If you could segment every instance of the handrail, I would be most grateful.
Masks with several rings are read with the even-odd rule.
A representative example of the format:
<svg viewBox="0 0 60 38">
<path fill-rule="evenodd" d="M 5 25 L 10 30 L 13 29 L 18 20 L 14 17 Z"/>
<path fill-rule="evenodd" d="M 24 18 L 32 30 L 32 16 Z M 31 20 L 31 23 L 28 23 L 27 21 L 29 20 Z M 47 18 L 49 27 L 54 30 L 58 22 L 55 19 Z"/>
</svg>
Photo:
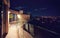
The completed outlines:
<svg viewBox="0 0 60 38">
<path fill-rule="evenodd" d="M 48 29 L 46 28 L 44 28 L 40 26 L 36 26 L 37 28 L 45 30 L 54 34 L 58 35 L 59 33 L 56 32 Z"/>
</svg>

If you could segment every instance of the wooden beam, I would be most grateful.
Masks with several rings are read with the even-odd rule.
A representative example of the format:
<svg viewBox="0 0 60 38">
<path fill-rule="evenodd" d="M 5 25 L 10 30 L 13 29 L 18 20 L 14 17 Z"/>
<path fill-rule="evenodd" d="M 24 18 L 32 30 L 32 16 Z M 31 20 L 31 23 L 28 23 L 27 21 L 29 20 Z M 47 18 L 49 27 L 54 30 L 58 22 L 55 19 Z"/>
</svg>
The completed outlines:
<svg viewBox="0 0 60 38">
<path fill-rule="evenodd" d="M 19 14 L 19 12 L 14 10 L 10 10 L 10 13 L 15 14 Z"/>
<path fill-rule="evenodd" d="M 8 0 L 3 0 L 4 4 L 8 6 L 9 8 L 10 6 L 10 1 Z"/>
</svg>

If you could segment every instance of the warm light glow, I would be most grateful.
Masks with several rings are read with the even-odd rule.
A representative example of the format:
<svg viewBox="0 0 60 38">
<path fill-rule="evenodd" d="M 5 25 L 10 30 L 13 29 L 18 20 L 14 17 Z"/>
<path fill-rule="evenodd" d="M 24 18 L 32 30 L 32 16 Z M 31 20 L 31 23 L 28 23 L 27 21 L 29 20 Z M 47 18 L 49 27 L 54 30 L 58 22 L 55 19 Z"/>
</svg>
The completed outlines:
<svg viewBox="0 0 60 38">
<path fill-rule="evenodd" d="M 7 12 L 10 13 L 10 11 Z"/>
<path fill-rule="evenodd" d="M 21 15 L 17 15 L 18 18 L 21 18 Z"/>
</svg>

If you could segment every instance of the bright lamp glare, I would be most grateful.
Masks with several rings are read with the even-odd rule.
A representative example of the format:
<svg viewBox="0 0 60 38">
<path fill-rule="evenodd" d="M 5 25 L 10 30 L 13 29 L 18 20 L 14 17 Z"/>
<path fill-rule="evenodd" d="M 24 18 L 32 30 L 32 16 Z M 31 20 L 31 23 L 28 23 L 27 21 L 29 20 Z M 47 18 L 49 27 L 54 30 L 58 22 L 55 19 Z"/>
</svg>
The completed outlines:
<svg viewBox="0 0 60 38">
<path fill-rule="evenodd" d="M 17 15 L 18 18 L 21 18 L 21 15 Z"/>
<path fill-rule="evenodd" d="M 10 13 L 10 11 L 7 12 Z"/>
</svg>

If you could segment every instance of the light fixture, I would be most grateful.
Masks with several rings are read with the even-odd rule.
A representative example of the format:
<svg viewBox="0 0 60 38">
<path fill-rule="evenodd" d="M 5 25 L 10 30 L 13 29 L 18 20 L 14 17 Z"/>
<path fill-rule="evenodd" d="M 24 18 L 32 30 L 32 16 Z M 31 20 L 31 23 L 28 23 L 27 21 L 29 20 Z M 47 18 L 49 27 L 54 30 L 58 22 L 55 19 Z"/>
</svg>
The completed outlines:
<svg viewBox="0 0 60 38">
<path fill-rule="evenodd" d="M 20 20 L 21 17 L 22 16 L 18 14 L 17 16 Z"/>
<path fill-rule="evenodd" d="M 10 11 L 7 12 L 10 13 Z"/>
</svg>

